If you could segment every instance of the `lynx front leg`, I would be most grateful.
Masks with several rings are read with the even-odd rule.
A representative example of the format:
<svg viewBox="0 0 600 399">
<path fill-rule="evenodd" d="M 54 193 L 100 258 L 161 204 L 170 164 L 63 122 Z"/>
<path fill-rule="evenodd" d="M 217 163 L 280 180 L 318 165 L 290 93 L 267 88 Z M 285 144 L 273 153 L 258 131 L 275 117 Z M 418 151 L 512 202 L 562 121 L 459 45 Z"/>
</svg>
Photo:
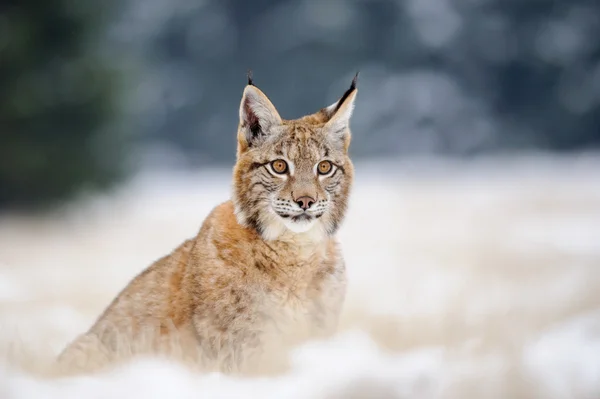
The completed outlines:
<svg viewBox="0 0 600 399">
<path fill-rule="evenodd" d="M 343 308 L 346 292 L 346 279 L 344 267 L 342 263 L 334 274 L 330 275 L 326 284 L 324 284 L 322 291 L 314 303 L 315 312 L 314 313 L 314 319 L 320 336 L 327 338 L 330 337 L 336 333 L 339 323 L 340 316 Z"/>
</svg>

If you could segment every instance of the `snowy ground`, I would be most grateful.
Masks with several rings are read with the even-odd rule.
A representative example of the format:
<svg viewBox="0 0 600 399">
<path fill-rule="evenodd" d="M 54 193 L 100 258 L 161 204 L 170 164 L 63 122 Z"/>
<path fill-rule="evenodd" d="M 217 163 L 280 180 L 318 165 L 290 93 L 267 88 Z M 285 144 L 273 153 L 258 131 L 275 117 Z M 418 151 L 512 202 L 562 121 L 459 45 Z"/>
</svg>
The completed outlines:
<svg viewBox="0 0 600 399">
<path fill-rule="evenodd" d="M 198 174 L 147 173 L 113 195 L 89 199 L 48 217 L 0 216 L 0 344 L 4 360 L 0 369 L 0 398 L 205 398 L 210 397 L 309 398 L 600 398 L 600 158 L 528 158 L 461 162 L 407 161 L 402 164 L 357 164 L 358 176 L 348 218 L 340 234 L 348 263 L 350 286 L 340 333 L 331 341 L 309 343 L 293 352 L 290 368 L 274 376 L 250 379 L 198 374 L 180 364 L 144 358 L 97 375 L 53 378 L 49 360 L 73 337 L 87 329 L 112 298 L 136 273 L 187 237 L 195 235 L 203 218 L 212 207 L 229 196 L 229 172 L 211 171 Z"/>
</svg>

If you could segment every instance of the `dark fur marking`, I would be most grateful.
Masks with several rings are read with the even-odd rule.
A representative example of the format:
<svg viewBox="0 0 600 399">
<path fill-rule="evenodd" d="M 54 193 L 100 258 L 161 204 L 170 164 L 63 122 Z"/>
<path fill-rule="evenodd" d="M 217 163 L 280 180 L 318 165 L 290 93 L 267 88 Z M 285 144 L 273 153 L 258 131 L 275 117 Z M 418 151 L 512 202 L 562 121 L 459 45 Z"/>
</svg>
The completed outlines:
<svg viewBox="0 0 600 399">
<path fill-rule="evenodd" d="M 329 229 L 328 230 L 329 234 L 332 235 L 337 231 L 339 227 L 339 223 L 338 223 L 337 219 L 332 219 L 331 221 L 331 225 Z"/>
<path fill-rule="evenodd" d="M 264 272 L 265 270 L 266 272 L 266 267 L 260 262 L 259 261 L 255 261 L 254 265 L 256 269 L 257 269 Z"/>
<path fill-rule="evenodd" d="M 263 163 L 257 162 L 253 162 L 250 166 L 249 170 L 254 170 L 264 166 L 269 163 L 267 162 Z"/>
<path fill-rule="evenodd" d="M 251 134 L 248 138 L 248 144 L 252 147 L 252 142 L 262 133 L 260 123 L 258 117 L 254 112 L 250 106 L 248 97 L 244 102 L 244 110 L 246 115 L 246 119 L 245 123 L 250 131 Z"/>
<path fill-rule="evenodd" d="M 326 187 L 326 191 L 331 192 L 332 192 L 341 185 L 341 182 L 338 181 L 331 184 Z"/>
<path fill-rule="evenodd" d="M 331 176 L 329 177 L 331 178 L 335 177 L 338 172 L 339 171 L 341 170 L 343 174 L 344 173 L 342 168 L 338 166 Z"/>
<path fill-rule="evenodd" d="M 248 85 L 254 85 L 253 82 L 252 71 L 250 68 L 247 72 L 247 75 Z"/>
<path fill-rule="evenodd" d="M 359 75 L 358 71 L 352 81 L 350 88 L 347 90 L 339 101 L 336 107 L 334 112 L 337 112 L 341 106 L 352 92 L 356 89 L 357 81 Z"/>
<path fill-rule="evenodd" d="M 257 215 L 253 215 L 248 217 L 246 221 L 249 226 L 257 231 L 259 235 L 261 235 L 265 232 L 258 220 Z"/>
<path fill-rule="evenodd" d="M 232 288 L 230 291 L 230 293 L 234 298 L 234 304 L 238 304 L 241 300 L 241 298 L 237 291 Z"/>
<path fill-rule="evenodd" d="M 257 123 L 253 125 L 250 125 L 250 129 L 252 140 L 254 140 L 261 135 L 261 128 L 259 124 Z"/>
</svg>

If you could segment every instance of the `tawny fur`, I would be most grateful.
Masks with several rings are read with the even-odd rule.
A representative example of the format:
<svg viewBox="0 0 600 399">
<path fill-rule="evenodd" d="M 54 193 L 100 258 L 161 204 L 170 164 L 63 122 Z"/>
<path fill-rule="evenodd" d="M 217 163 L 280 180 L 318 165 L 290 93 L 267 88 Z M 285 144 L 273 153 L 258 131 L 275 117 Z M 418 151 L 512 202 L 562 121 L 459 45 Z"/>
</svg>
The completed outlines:
<svg viewBox="0 0 600 399">
<path fill-rule="evenodd" d="M 90 329 L 67 347 L 58 358 L 62 363 L 84 363 L 92 351 L 105 353 L 107 357 L 150 336 L 154 348 L 176 337 L 198 353 L 203 363 L 212 369 L 228 372 L 243 371 L 261 364 L 271 351 L 310 337 L 326 336 L 334 332 L 344 299 L 346 286 L 345 265 L 335 234 L 345 214 L 353 176 L 353 167 L 347 153 L 350 140 L 349 121 L 356 93 L 355 82 L 338 102 L 314 114 L 295 120 L 283 120 L 265 95 L 250 83 L 245 89 L 240 108 L 237 160 L 234 170 L 232 199 L 218 206 L 209 214 L 196 237 L 186 241 L 138 275 L 113 301 Z M 300 213 L 295 199 L 302 196 L 314 198 L 314 211 L 306 211 L 309 222 L 291 222 L 276 207 Z M 289 173 L 280 176 L 269 168 L 269 163 L 280 158 L 289 163 Z M 336 171 L 327 176 L 320 176 L 314 167 L 324 160 L 332 161 Z"/>
</svg>

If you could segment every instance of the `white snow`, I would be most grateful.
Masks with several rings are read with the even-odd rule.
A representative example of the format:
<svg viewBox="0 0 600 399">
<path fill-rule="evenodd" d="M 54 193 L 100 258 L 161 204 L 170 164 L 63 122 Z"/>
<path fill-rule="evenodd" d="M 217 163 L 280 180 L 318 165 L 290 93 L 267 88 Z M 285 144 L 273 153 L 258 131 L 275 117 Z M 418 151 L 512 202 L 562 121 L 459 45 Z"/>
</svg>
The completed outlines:
<svg viewBox="0 0 600 399">
<path fill-rule="evenodd" d="M 154 173 L 142 175 L 113 194 L 81 201 L 45 218 L 0 214 L 0 398 L 7 398 L 331 398 L 600 398 L 600 159 L 591 156 L 584 159 L 537 157 L 456 162 L 420 159 L 400 164 L 386 163 L 356 164 L 358 175 L 347 221 L 340 232 L 349 274 L 349 290 L 339 332 L 331 341 L 308 342 L 290 354 L 290 367 L 273 376 L 238 378 L 217 374 L 201 374 L 181 364 L 143 357 L 98 374 L 57 378 L 49 372 L 48 364 L 67 342 L 88 328 L 105 306 L 134 275 L 188 237 L 195 235 L 205 215 L 217 204 L 229 197 L 231 172 L 218 169 L 201 173 Z"/>
</svg>

